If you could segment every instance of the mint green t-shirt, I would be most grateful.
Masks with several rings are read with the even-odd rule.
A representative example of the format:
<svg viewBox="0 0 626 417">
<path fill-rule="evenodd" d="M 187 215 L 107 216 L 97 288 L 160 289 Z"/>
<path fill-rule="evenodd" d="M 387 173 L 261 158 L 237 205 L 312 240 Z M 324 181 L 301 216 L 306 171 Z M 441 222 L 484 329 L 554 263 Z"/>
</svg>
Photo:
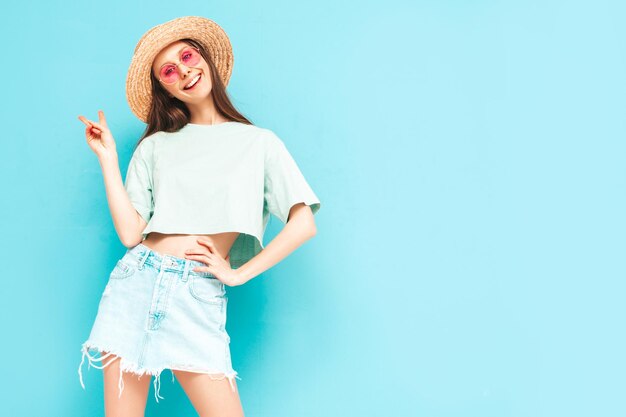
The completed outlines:
<svg viewBox="0 0 626 417">
<path fill-rule="evenodd" d="M 150 232 L 170 234 L 211 234 L 225 232 L 240 232 L 229 253 L 231 266 L 236 269 L 263 249 L 263 236 L 271 213 L 285 224 L 292 205 L 302 202 L 309 206 L 314 214 L 320 209 L 320 201 L 307 182 L 298 166 L 281 139 L 269 129 L 238 122 L 226 122 L 214 125 L 188 124 L 176 132 L 157 132 L 143 139 L 132 155 L 125 178 L 125 188 L 132 204 L 148 224 L 142 233 L 144 240 Z"/>
</svg>

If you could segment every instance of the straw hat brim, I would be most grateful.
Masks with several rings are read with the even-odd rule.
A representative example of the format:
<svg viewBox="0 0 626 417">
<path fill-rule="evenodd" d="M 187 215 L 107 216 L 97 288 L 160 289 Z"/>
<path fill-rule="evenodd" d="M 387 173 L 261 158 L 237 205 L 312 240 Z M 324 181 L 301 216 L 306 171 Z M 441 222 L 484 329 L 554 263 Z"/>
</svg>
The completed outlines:
<svg viewBox="0 0 626 417">
<path fill-rule="evenodd" d="M 234 58 L 231 43 L 226 33 L 218 24 L 211 20 L 200 16 L 185 16 L 168 21 L 152 28 L 145 33 L 136 45 L 127 75 L 126 84 L 126 97 L 132 112 L 142 121 L 146 124 L 152 99 L 150 73 L 155 56 L 166 46 L 180 39 L 189 38 L 199 42 L 211 56 L 224 86 L 228 84 L 232 71 Z"/>
</svg>

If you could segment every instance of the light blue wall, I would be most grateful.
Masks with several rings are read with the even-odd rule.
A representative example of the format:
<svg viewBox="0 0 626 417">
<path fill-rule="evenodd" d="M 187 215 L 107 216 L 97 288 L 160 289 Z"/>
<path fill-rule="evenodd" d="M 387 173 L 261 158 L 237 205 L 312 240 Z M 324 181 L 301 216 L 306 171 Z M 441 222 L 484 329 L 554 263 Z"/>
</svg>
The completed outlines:
<svg viewBox="0 0 626 417">
<path fill-rule="evenodd" d="M 131 114 L 124 93 L 126 72 L 136 42 L 149 27 L 182 15 L 204 15 L 222 24 L 232 40 L 236 61 L 229 89 L 235 105 L 256 124 L 273 129 L 284 140 L 323 204 L 316 218 L 319 234 L 274 268 L 241 287 L 230 288 L 228 330 L 246 416 L 370 416 L 489 417 L 626 416 L 625 310 L 626 58 L 623 1 L 410 1 L 134 2 L 113 0 L 105 2 L 19 2 L 3 7 L 1 147 L 3 267 L 0 309 L 3 414 L 15 416 L 101 416 L 103 407 L 101 370 L 84 368 L 86 391 L 79 384 L 80 345 L 87 337 L 110 270 L 124 251 L 110 219 L 99 163 L 86 144 L 79 113 L 94 120 L 103 108 L 115 137 L 124 174 L 134 145 L 145 126 Z M 161 382 L 162 403 L 155 404 L 151 385 L 147 416 L 195 415 L 179 384 L 165 371 Z M 280 221 L 272 218 L 265 242 L 279 231 Z"/>
</svg>

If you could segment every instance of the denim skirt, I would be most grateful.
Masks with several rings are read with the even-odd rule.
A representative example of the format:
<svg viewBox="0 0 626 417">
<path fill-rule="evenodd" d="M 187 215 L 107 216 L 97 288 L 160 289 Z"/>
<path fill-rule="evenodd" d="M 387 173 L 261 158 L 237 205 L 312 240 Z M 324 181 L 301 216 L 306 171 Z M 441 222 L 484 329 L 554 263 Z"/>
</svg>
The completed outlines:
<svg viewBox="0 0 626 417">
<path fill-rule="evenodd" d="M 95 320 L 88 338 L 81 346 L 82 358 L 78 370 L 81 386 L 85 389 L 82 376 L 82 368 L 86 355 L 89 361 L 88 365 L 102 370 L 116 359 L 112 354 L 120 358 L 119 396 L 123 389 L 123 373 L 128 372 L 141 376 L 146 374 L 155 376 L 154 384 L 156 403 L 159 399 L 160 375 L 164 369 L 194 372 L 208 374 L 213 379 L 228 378 L 231 388 L 235 391 L 234 378 L 240 379 L 232 367 L 230 352 L 230 338 L 225 328 L 227 315 L 227 298 L 224 284 L 209 272 L 193 272 L 194 267 L 207 266 L 201 262 L 158 253 L 141 243 L 126 252 L 111 271 L 100 300 Z"/>
</svg>

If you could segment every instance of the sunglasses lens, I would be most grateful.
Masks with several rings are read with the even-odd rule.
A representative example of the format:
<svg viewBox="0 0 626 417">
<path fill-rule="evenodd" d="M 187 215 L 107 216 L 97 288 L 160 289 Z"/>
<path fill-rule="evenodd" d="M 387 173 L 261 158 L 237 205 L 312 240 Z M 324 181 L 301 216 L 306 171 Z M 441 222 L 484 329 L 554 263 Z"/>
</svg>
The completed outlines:
<svg viewBox="0 0 626 417">
<path fill-rule="evenodd" d="M 160 75 L 160 79 L 164 82 L 169 84 L 175 82 L 178 78 L 178 72 L 176 66 L 170 64 L 163 66 L 161 69 Z"/>
<path fill-rule="evenodd" d="M 192 48 L 187 48 L 180 54 L 180 63 L 188 67 L 197 65 L 200 61 L 201 55 L 196 49 Z M 160 71 L 160 78 L 164 83 L 170 84 L 176 82 L 179 78 L 179 73 L 175 64 L 167 64 L 162 67 Z"/>
<path fill-rule="evenodd" d="M 198 64 L 200 60 L 200 54 L 196 49 L 190 48 L 185 50 L 184 50 L 181 55 L 181 62 L 185 64 L 187 66 L 193 66 Z"/>
</svg>

